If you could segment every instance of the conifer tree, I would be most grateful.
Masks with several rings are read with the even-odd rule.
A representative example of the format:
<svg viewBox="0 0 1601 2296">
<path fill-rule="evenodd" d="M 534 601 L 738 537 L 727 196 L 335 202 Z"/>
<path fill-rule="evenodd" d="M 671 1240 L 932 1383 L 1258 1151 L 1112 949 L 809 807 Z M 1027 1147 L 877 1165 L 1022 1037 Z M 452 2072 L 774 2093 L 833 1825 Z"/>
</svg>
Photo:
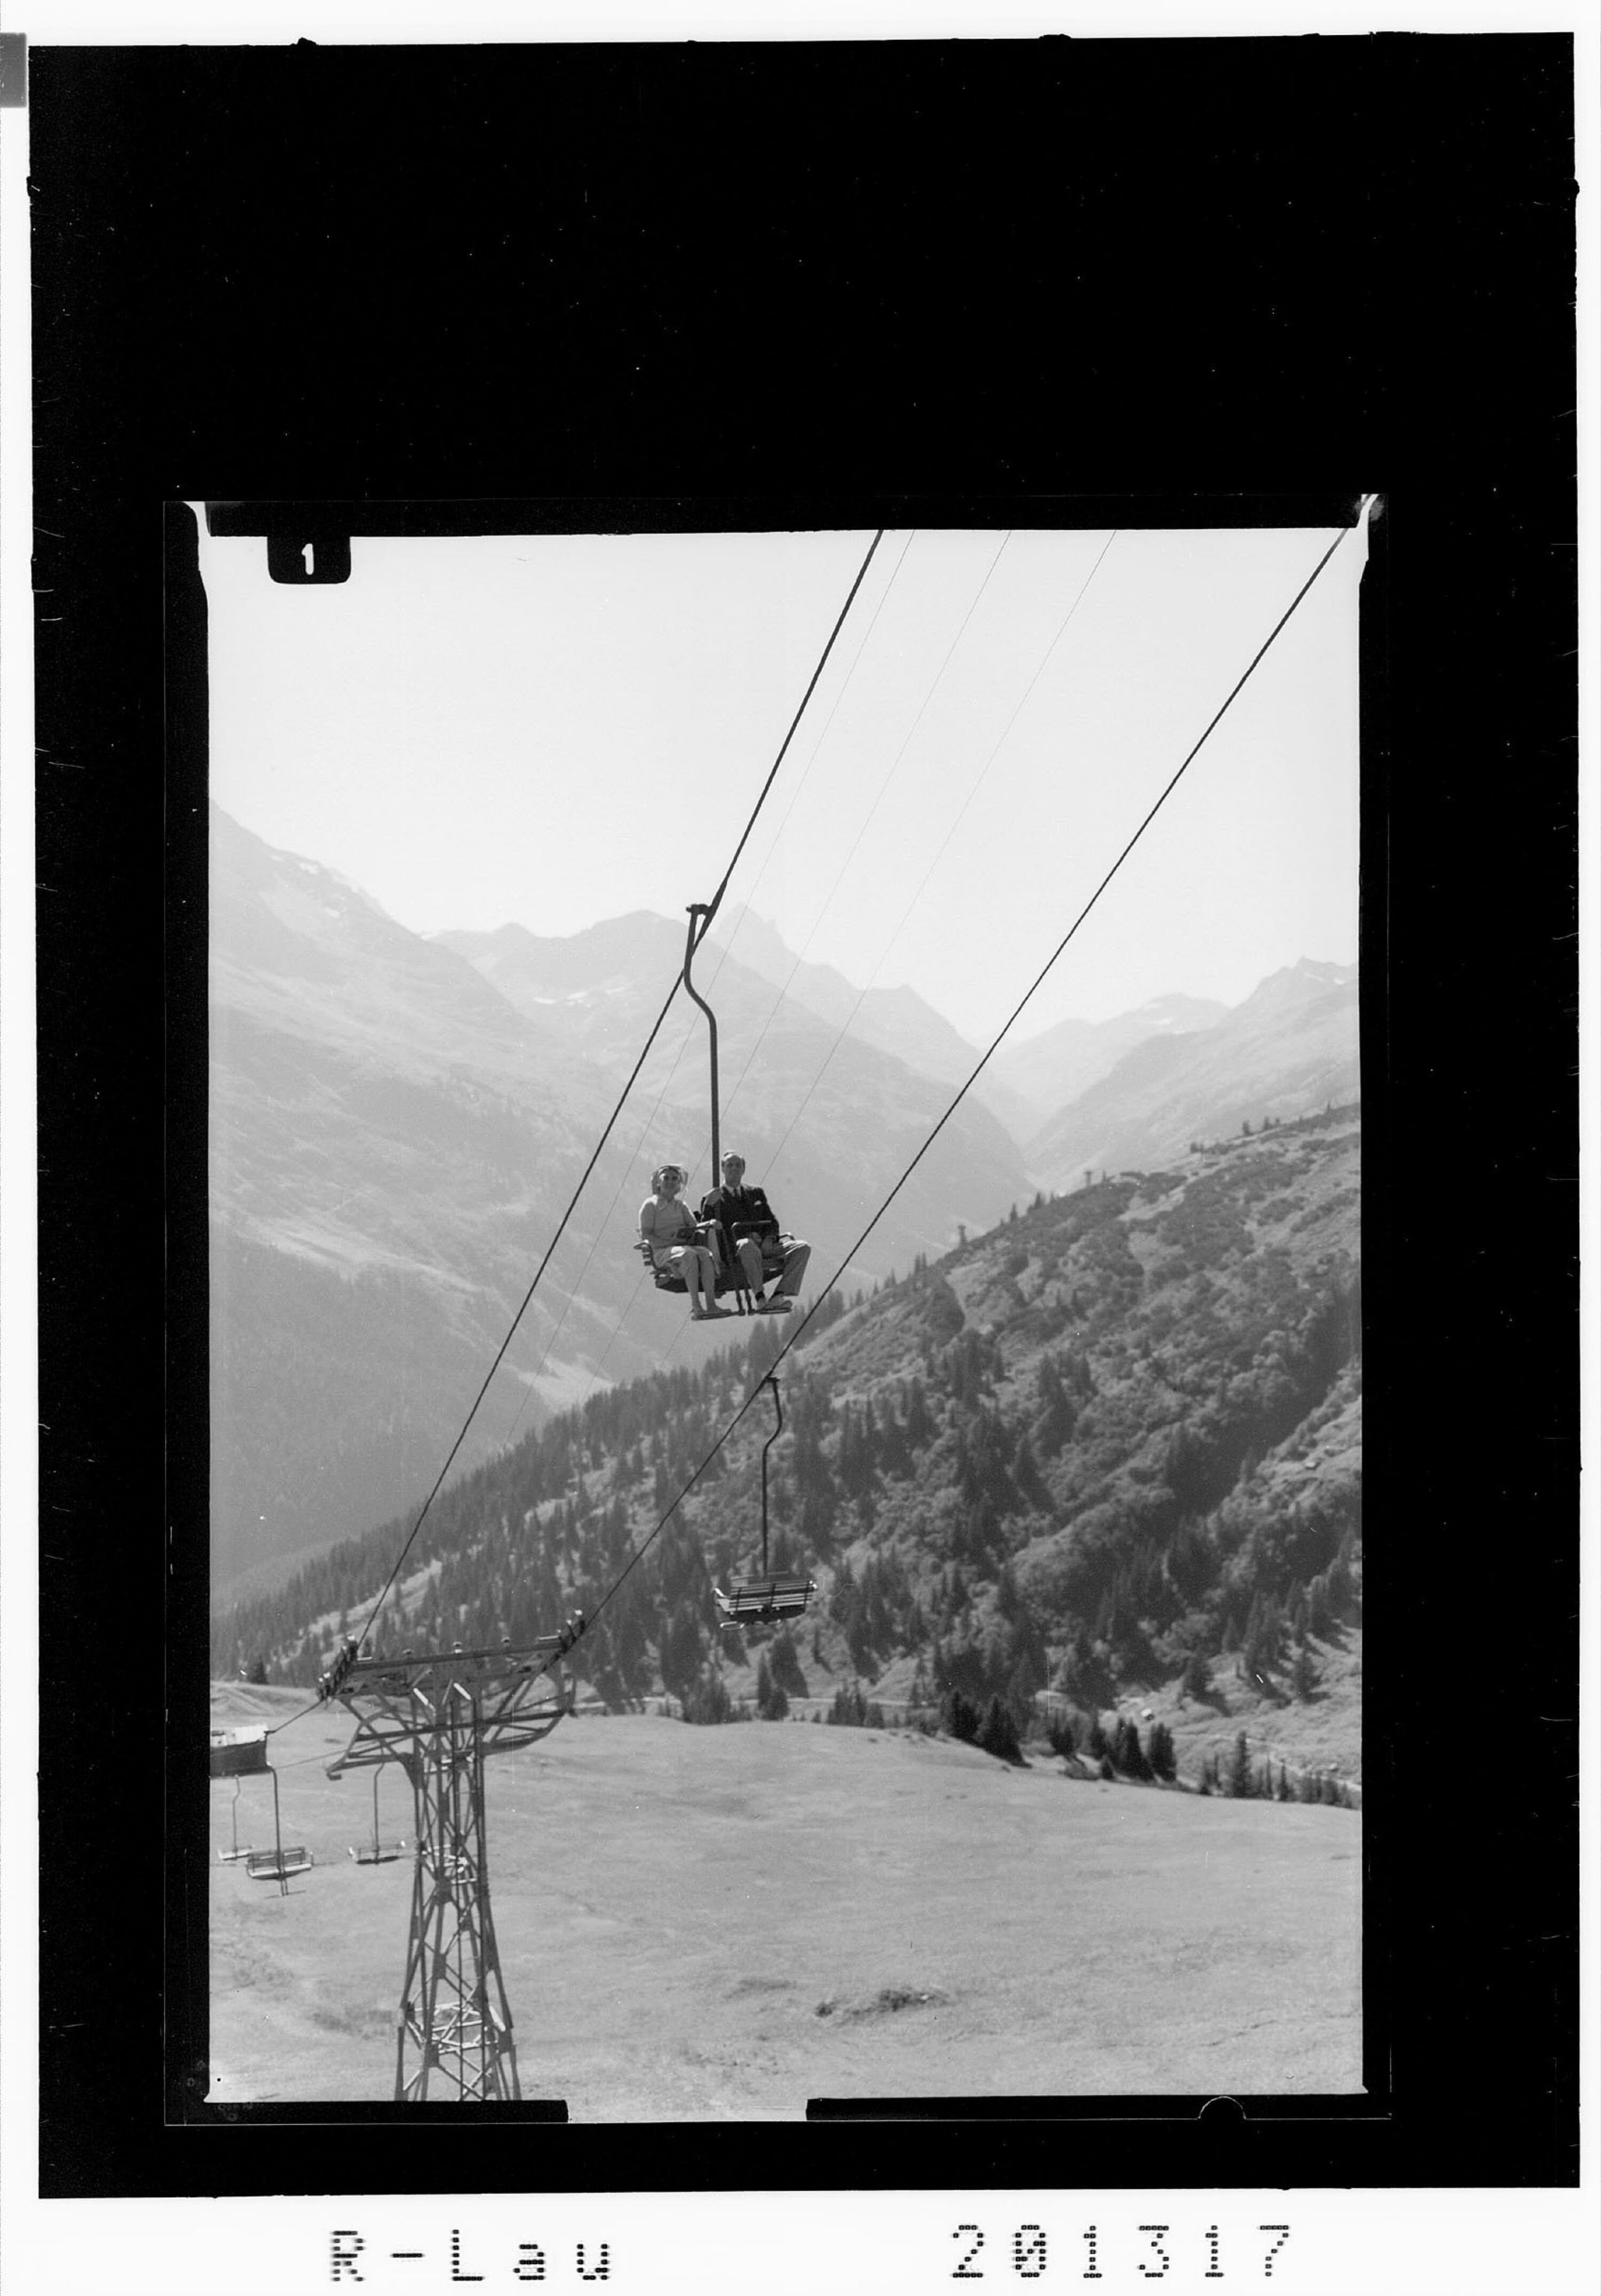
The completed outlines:
<svg viewBox="0 0 1601 2296">
<path fill-rule="evenodd" d="M 1126 1775 L 1137 1778 L 1143 1775 L 1145 1767 L 1144 1757 L 1139 1745 L 1137 1728 L 1127 1716 L 1120 1716 L 1115 1726 L 1110 1752 L 1114 1767 Z"/>
<path fill-rule="evenodd" d="M 1236 1735 L 1229 1768 L 1227 1790 L 1230 1798 L 1244 1799 L 1252 1797 L 1253 1792 L 1247 1737 L 1244 1731 Z"/>
<path fill-rule="evenodd" d="M 1037 1452 L 1045 1458 L 1057 1457 L 1073 1433 L 1076 1414 L 1055 1358 L 1047 1353 L 1040 1357 L 1036 1374 L 1036 1411 L 1032 1422 L 1032 1439 Z"/>
<path fill-rule="evenodd" d="M 711 1669 L 707 1670 L 685 1694 L 681 1718 L 687 1723 L 701 1725 L 716 1725 L 733 1719 L 733 1702 L 720 1670 Z"/>
<path fill-rule="evenodd" d="M 993 1696 L 976 1735 L 976 1742 L 981 1750 L 999 1759 L 1014 1763 L 1021 1763 L 1022 1759 L 1016 1726 L 1006 1704 L 998 1696 Z"/>
<path fill-rule="evenodd" d="M 771 1669 L 774 1682 L 799 1697 L 808 1695 L 808 1685 L 790 1629 L 786 1625 L 779 1629 L 771 1644 Z"/>
<path fill-rule="evenodd" d="M 1327 1639 L 1332 1623 L 1328 1597 L 1328 1587 L 1326 1576 L 1319 1574 L 1311 1581 L 1307 1593 L 1308 1624 L 1312 1634 L 1321 1639 Z"/>
</svg>

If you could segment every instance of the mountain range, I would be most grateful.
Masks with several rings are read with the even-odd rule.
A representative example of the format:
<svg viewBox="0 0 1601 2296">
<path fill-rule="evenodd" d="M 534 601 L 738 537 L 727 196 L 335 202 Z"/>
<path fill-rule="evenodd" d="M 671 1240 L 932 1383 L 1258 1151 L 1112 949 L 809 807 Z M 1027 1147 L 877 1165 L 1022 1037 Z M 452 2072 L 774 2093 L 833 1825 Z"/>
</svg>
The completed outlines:
<svg viewBox="0 0 1601 2296">
<path fill-rule="evenodd" d="M 639 914 L 555 941 L 522 931 L 425 939 L 405 930 L 334 871 L 265 844 L 212 807 L 210 860 L 211 1578 L 215 1591 L 423 1498 L 539 1267 L 683 963 L 683 932 L 670 919 Z M 817 1284 L 837 1268 L 870 1280 L 998 1218 L 1027 1187 L 1019 1146 L 982 1106 L 964 1102 L 866 1241 L 873 1216 L 951 1103 L 949 1087 L 836 1029 L 709 946 L 695 980 L 715 993 L 721 1035 L 723 1142 L 741 1147 L 790 1229 L 815 1242 Z M 466 1466 L 593 1384 L 636 1375 L 689 1338 L 681 1301 L 653 1292 L 631 1246 L 653 1165 L 669 1156 L 690 1168 L 692 1198 L 710 1185 L 710 1097 L 704 1022 L 678 996 L 487 1391 L 457 1464 Z"/>
<path fill-rule="evenodd" d="M 1358 968 L 1304 959 L 1273 974 L 1238 1006 L 1223 1011 L 1207 1025 L 1147 1031 L 1027 1141 L 1025 1152 L 1032 1176 L 1047 1188 L 1076 1185 L 1088 1168 L 1149 1169 L 1179 1157 L 1197 1140 L 1228 1136 L 1270 1119 L 1278 1122 L 1359 1098 Z"/>
<path fill-rule="evenodd" d="M 1130 1012 L 1096 1024 L 1071 1018 L 1018 1044 L 1004 1043 L 991 1064 L 1003 1084 L 1014 1092 L 1024 1112 L 1023 1139 L 1038 1132 L 1050 1117 L 1112 1071 L 1126 1054 L 1147 1039 L 1170 1037 L 1206 1029 L 1222 1020 L 1228 1008 L 1217 1001 L 1173 994 L 1153 1000 Z"/>
<path fill-rule="evenodd" d="M 595 1145 L 684 961 L 684 925 L 643 912 L 559 938 L 510 925 L 492 933 L 413 934 L 332 869 L 268 847 L 212 806 L 209 978 L 212 1342 L 212 1585 L 216 1595 L 423 1501 L 523 1304 L 453 1470 L 458 1474 L 587 1392 L 700 1347 L 677 1300 L 647 1284 L 630 1244 L 653 1165 L 669 1156 L 690 1168 L 692 1200 L 710 1184 L 707 1033 L 702 1017 L 678 995 L 603 1148 Z M 1324 1105 L 1331 1076 L 1355 1077 L 1355 975 L 1350 967 L 1291 967 L 1229 1014 L 1200 1000 L 1170 997 L 1097 1027 L 1074 1022 L 997 1056 L 991 1095 L 964 1097 L 881 1214 L 980 1055 L 912 989 L 858 990 L 833 969 L 793 959 L 775 931 L 747 910 L 714 927 L 693 973 L 718 1015 L 722 1144 L 739 1147 L 789 1227 L 815 1245 L 809 1287 L 877 1281 L 992 1225 L 1056 1175 L 1138 1161 L 1128 1143 L 1223 1132 Z M 562 1243 L 550 1241 L 579 1190 Z"/>
</svg>

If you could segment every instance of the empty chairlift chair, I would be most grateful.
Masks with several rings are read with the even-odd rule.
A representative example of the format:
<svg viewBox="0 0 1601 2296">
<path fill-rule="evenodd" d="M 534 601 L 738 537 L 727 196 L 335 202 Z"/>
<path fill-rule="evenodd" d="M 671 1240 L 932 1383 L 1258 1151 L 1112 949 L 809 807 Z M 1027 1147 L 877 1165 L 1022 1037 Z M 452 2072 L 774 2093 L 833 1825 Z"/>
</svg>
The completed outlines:
<svg viewBox="0 0 1601 2296">
<path fill-rule="evenodd" d="M 382 1765 L 374 1768 L 373 1836 L 371 1842 L 350 1846 L 349 1854 L 358 1866 L 373 1866 L 398 1860 L 406 1848 L 404 1839 L 398 1838 L 390 1841 L 382 1841 L 379 1831 L 378 1791 Z"/>
<path fill-rule="evenodd" d="M 275 1816 L 275 1847 L 271 1849 L 247 1849 L 244 1853 L 246 1873 L 251 1878 L 279 1881 L 282 1894 L 288 1894 L 288 1876 L 307 1870 L 316 1863 L 312 1852 L 303 1845 L 284 1846 L 282 1841 L 277 1776 L 267 1759 L 267 1734 L 265 1730 L 239 1733 L 213 1732 L 209 1748 L 209 1775 L 213 1779 L 266 1774 L 273 1778 Z"/>
<path fill-rule="evenodd" d="M 727 1592 L 715 1587 L 713 1590 L 723 1626 L 776 1622 L 804 1614 L 816 1590 L 815 1581 L 806 1573 L 776 1573 L 770 1568 L 768 1552 L 768 1455 L 783 1428 L 782 1410 L 776 1375 L 769 1374 L 762 1383 L 771 1389 L 776 1418 L 775 1429 L 763 1447 L 761 1456 L 761 1566 L 759 1575 L 733 1581 Z"/>
</svg>

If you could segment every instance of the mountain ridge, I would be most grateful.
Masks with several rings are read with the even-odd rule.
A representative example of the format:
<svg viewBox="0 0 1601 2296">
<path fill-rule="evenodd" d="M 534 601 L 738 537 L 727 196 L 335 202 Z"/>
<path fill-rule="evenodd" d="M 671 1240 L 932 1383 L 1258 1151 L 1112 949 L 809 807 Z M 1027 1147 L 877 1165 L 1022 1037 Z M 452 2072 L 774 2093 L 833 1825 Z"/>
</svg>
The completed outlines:
<svg viewBox="0 0 1601 2296">
<path fill-rule="evenodd" d="M 213 1573 L 218 1583 L 283 1551 L 331 1542 L 430 1481 L 546 1251 L 549 1264 L 461 1456 L 464 1467 L 516 1423 L 592 1384 L 635 1376 L 681 1334 L 682 1305 L 645 1285 L 631 1238 L 653 1160 L 705 1161 L 707 1077 L 703 1023 L 681 997 L 554 1251 L 550 1241 L 683 955 L 677 929 L 647 913 L 597 929 L 579 953 L 512 928 L 495 946 L 521 964 L 533 947 L 546 975 L 496 983 L 449 944 L 413 934 L 322 865 L 271 848 L 213 808 L 209 984 L 212 1258 Z M 779 1000 L 736 963 L 723 964 L 725 1140 L 742 1145 L 788 1225 L 817 1246 L 816 1282 L 872 1215 L 949 1102 L 943 1086 Z M 962 1222 L 987 1225 L 1027 1184 L 1017 1146 L 980 1106 L 964 1106 L 863 1249 L 858 1280 L 941 1247 Z"/>
<path fill-rule="evenodd" d="M 685 1337 L 681 1305 L 644 1285 L 630 1238 L 652 1163 L 669 1154 L 692 1168 L 691 1200 L 709 1184 L 705 1024 L 679 998 L 558 1245 L 550 1240 L 639 1046 L 683 961 L 683 930 L 648 910 L 545 940 L 515 924 L 489 935 L 414 935 L 336 871 L 267 845 L 212 806 L 210 1139 L 213 1299 L 213 1571 L 217 1582 L 291 1552 L 331 1544 L 426 1488 L 524 1300 L 522 1318 L 457 1464 L 459 1471 L 593 1385 L 636 1378 Z M 1038 1185 L 1034 1163 L 974 1092 L 950 1114 L 951 1085 L 823 1020 L 713 942 L 695 971 L 721 1019 L 723 1143 L 741 1148 L 788 1226 L 814 1243 L 811 1283 L 872 1283 L 989 1227 Z M 1263 985 L 1262 1029 L 1292 1040 L 1299 1005 L 1292 984 Z M 911 991 L 884 990 L 877 1013 L 922 1026 L 931 1009 Z M 1143 1011 L 1159 1027 L 1189 1007 L 1160 998 Z M 523 1288 L 549 1250 L 546 1283 L 530 1302 Z M 1323 993 L 1354 996 L 1354 983 L 1319 981 Z M 1146 1033 L 1169 1053 L 1191 1037 Z M 1089 1110 L 1105 1140 L 1109 1101 Z"/>
<path fill-rule="evenodd" d="M 1151 1167 L 1184 1152 L 1194 1141 L 1309 1114 L 1320 1106 L 1351 1101 L 1359 1092 L 1359 968 L 1303 959 L 1268 976 L 1248 997 L 1205 1029 L 1145 1036 L 1024 1144 L 1030 1170 L 1042 1185 L 1063 1187 L 1087 1169 Z"/>
<path fill-rule="evenodd" d="M 793 1637 L 718 1638 L 710 1587 L 750 1566 L 756 1533 L 751 1501 L 768 1419 L 736 1413 L 777 1355 L 784 1334 L 760 1324 L 703 1360 L 596 1395 L 477 1472 L 442 1501 L 382 1643 L 537 1633 L 576 1606 L 603 1623 L 584 1647 L 583 1675 L 609 1703 L 661 1693 L 689 1699 L 721 1669 L 739 1688 L 759 1654 L 790 1691 L 858 1682 L 891 1702 L 1052 1695 L 1087 1718 L 1137 1694 L 1213 1733 L 1227 1717 L 1359 1770 L 1361 1517 L 1360 1128 L 1350 1106 L 1191 1152 L 1175 1167 L 1039 1197 L 1024 1210 L 868 1293 L 824 1302 L 784 1371 L 784 1426 L 772 1454 L 773 1568 L 809 1570 L 821 1589 L 813 1615 Z M 265 1652 L 276 1679 L 304 1683 L 330 1653 L 338 1618 L 380 1579 L 398 1522 L 324 1558 L 297 1584 L 218 1619 L 216 1666 Z M 654 1524 L 648 1552 L 612 1596 L 612 1580 Z"/>
</svg>

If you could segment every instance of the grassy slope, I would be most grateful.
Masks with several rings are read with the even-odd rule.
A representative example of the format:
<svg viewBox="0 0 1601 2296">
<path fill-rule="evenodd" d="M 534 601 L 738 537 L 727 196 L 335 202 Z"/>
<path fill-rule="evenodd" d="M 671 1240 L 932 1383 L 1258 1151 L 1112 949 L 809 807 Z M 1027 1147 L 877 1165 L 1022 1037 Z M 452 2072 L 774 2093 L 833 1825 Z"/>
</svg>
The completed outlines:
<svg viewBox="0 0 1601 2296">
<path fill-rule="evenodd" d="M 1359 2087 L 1359 1817 L 1342 1810 L 1242 1803 L 1069 1779 L 1052 1760 L 1014 1771 L 948 1741 L 789 1724 L 701 1729 L 644 1717 L 568 1721 L 540 1746 L 489 1765 L 488 1805 L 495 1915 L 525 2094 L 563 2097 L 576 2120 L 800 2118 L 812 2095 L 1338 2093 Z M 235 1866 L 212 1866 L 212 2100 L 380 2098 L 390 2095 L 412 1876 L 410 1861 L 357 1869 L 346 1849 L 371 1834 L 368 1778 L 326 1779 L 323 1767 L 349 1734 L 342 1718 L 316 1712 L 275 1740 L 287 1840 L 308 1844 L 318 1862 L 283 1896 Z M 213 1693 L 216 1726 L 285 1718 L 301 1702 L 291 1693 L 222 1685 Z M 271 1790 L 247 1780 L 240 1795 L 241 1840 L 270 1840 Z M 409 1797 L 397 1772 L 381 1781 L 382 1832 L 412 1835 Z M 229 1844 L 233 1788 L 212 1786 L 212 1850 Z"/>
</svg>

